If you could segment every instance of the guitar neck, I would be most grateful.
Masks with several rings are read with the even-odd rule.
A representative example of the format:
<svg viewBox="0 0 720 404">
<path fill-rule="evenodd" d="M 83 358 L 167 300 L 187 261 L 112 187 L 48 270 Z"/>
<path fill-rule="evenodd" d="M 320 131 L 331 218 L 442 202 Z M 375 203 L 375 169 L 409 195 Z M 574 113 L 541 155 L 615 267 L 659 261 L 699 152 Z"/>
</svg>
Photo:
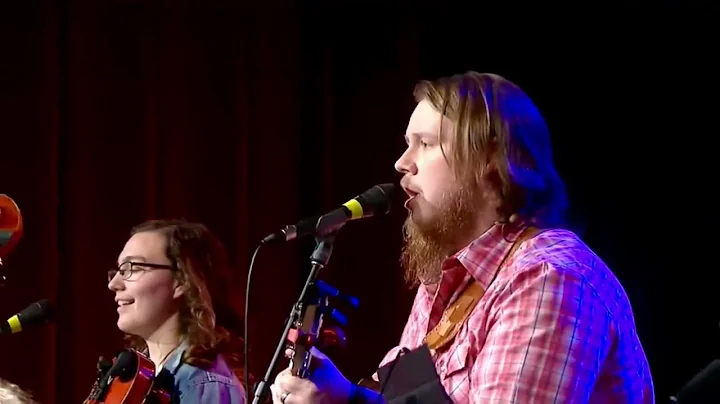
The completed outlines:
<svg viewBox="0 0 720 404">
<path fill-rule="evenodd" d="M 358 383 L 358 385 L 374 391 L 379 393 L 380 391 L 380 386 L 379 382 L 378 382 L 373 379 L 369 379 L 363 378 Z"/>
</svg>

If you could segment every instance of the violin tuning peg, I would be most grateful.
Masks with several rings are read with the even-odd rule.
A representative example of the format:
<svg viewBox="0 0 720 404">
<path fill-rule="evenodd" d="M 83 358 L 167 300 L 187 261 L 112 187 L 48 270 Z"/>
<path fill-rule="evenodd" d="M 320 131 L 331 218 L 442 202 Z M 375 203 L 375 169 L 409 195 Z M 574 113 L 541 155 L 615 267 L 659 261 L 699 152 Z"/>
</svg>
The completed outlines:
<svg viewBox="0 0 720 404">
<path fill-rule="evenodd" d="M 347 317 L 342 313 L 336 309 L 329 309 L 329 314 L 333 320 L 342 326 L 347 326 L 348 322 Z"/>
<path fill-rule="evenodd" d="M 321 331 L 320 338 L 322 345 L 327 346 L 342 348 L 344 348 L 346 344 L 346 336 L 344 332 L 340 328 L 336 327 L 326 327 Z"/>
<path fill-rule="evenodd" d="M 105 374 L 112 366 L 112 361 L 110 361 L 106 359 L 102 356 L 101 355 L 98 359 L 97 366 L 97 371 L 102 374 Z"/>
<path fill-rule="evenodd" d="M 359 307 L 359 298 L 345 294 L 341 292 L 335 287 L 330 285 L 323 281 L 320 280 L 315 282 L 317 288 L 321 295 L 340 299 L 355 308 Z"/>
<path fill-rule="evenodd" d="M 344 300 L 355 309 L 357 309 L 358 308 L 360 303 L 358 298 L 354 296 L 348 295 L 344 295 Z"/>
</svg>

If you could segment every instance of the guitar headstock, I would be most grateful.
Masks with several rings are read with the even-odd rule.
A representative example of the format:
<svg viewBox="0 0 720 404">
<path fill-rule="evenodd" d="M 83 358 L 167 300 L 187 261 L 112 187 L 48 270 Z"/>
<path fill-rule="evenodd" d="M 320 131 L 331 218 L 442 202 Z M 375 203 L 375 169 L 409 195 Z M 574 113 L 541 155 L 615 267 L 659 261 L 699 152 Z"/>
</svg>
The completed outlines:
<svg viewBox="0 0 720 404">
<path fill-rule="evenodd" d="M 287 338 L 288 346 L 292 351 L 291 362 L 291 373 L 295 376 L 306 378 L 310 369 L 312 356 L 309 350 L 313 347 L 344 347 L 346 340 L 345 334 L 341 327 L 347 326 L 347 318 L 337 309 L 330 307 L 329 301 L 330 297 L 339 298 L 355 308 L 359 305 L 358 298 L 341 294 L 339 290 L 319 280 L 309 285 L 304 301 L 295 306 L 297 313 L 297 320 L 290 331 Z M 329 327 L 325 325 L 325 315 L 329 315 L 335 324 Z"/>
<path fill-rule="evenodd" d="M 0 194 L 0 286 L 5 283 L 6 279 L 3 273 L 3 259 L 7 258 L 17 245 L 22 237 L 24 228 L 22 215 L 18 206 L 12 198 L 4 194 Z"/>
</svg>

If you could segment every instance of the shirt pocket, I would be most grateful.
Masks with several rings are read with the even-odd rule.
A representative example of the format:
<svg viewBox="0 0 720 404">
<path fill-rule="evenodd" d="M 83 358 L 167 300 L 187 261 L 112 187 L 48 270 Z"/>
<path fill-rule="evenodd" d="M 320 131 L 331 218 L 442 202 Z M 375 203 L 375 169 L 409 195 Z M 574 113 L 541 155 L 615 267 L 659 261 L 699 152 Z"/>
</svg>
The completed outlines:
<svg viewBox="0 0 720 404">
<path fill-rule="evenodd" d="M 470 357 L 475 349 L 479 337 L 478 333 L 483 334 L 477 327 L 472 325 L 469 321 L 465 321 L 458 332 L 444 356 L 445 361 L 440 370 L 440 374 L 441 380 L 443 380 L 469 372 L 473 362 Z"/>
<path fill-rule="evenodd" d="M 470 343 L 465 341 L 453 347 L 448 351 L 447 358 L 441 369 L 441 378 L 445 380 L 454 376 L 459 375 L 466 371 L 467 373 L 470 362 L 468 358 Z"/>
<path fill-rule="evenodd" d="M 192 376 L 188 381 L 188 385 L 191 387 L 195 387 L 202 384 L 209 383 L 217 383 L 227 385 L 237 385 L 236 379 L 216 373 L 205 371 Z"/>
</svg>

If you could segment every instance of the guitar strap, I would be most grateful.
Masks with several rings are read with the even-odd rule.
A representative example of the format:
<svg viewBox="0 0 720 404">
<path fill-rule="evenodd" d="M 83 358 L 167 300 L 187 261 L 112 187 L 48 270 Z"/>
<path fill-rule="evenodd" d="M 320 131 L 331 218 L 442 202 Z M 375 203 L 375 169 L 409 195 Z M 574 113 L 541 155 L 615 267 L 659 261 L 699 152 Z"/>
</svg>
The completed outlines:
<svg viewBox="0 0 720 404">
<path fill-rule="evenodd" d="M 445 310 L 439 322 L 426 336 L 423 341 L 427 345 L 433 357 L 436 352 L 446 346 L 456 335 L 484 294 L 485 290 L 474 278 L 458 298 Z M 509 257 L 513 255 L 523 242 L 537 234 L 540 231 L 534 227 L 527 227 L 517 238 L 500 263 L 496 272 L 496 276 L 502 270 L 503 266 Z"/>
<path fill-rule="evenodd" d="M 427 334 L 423 341 L 429 348 L 431 355 L 435 356 L 436 352 L 451 342 L 458 332 L 486 291 L 474 278 L 459 297 L 444 312 L 439 323 Z M 534 227 L 527 227 L 516 239 L 512 246 L 503 258 L 497 269 L 496 274 L 500 272 L 508 258 L 514 254 L 522 243 L 539 233 L 539 229 Z M 362 378 L 357 385 L 376 391 L 380 391 L 379 383 L 373 379 Z"/>
</svg>

